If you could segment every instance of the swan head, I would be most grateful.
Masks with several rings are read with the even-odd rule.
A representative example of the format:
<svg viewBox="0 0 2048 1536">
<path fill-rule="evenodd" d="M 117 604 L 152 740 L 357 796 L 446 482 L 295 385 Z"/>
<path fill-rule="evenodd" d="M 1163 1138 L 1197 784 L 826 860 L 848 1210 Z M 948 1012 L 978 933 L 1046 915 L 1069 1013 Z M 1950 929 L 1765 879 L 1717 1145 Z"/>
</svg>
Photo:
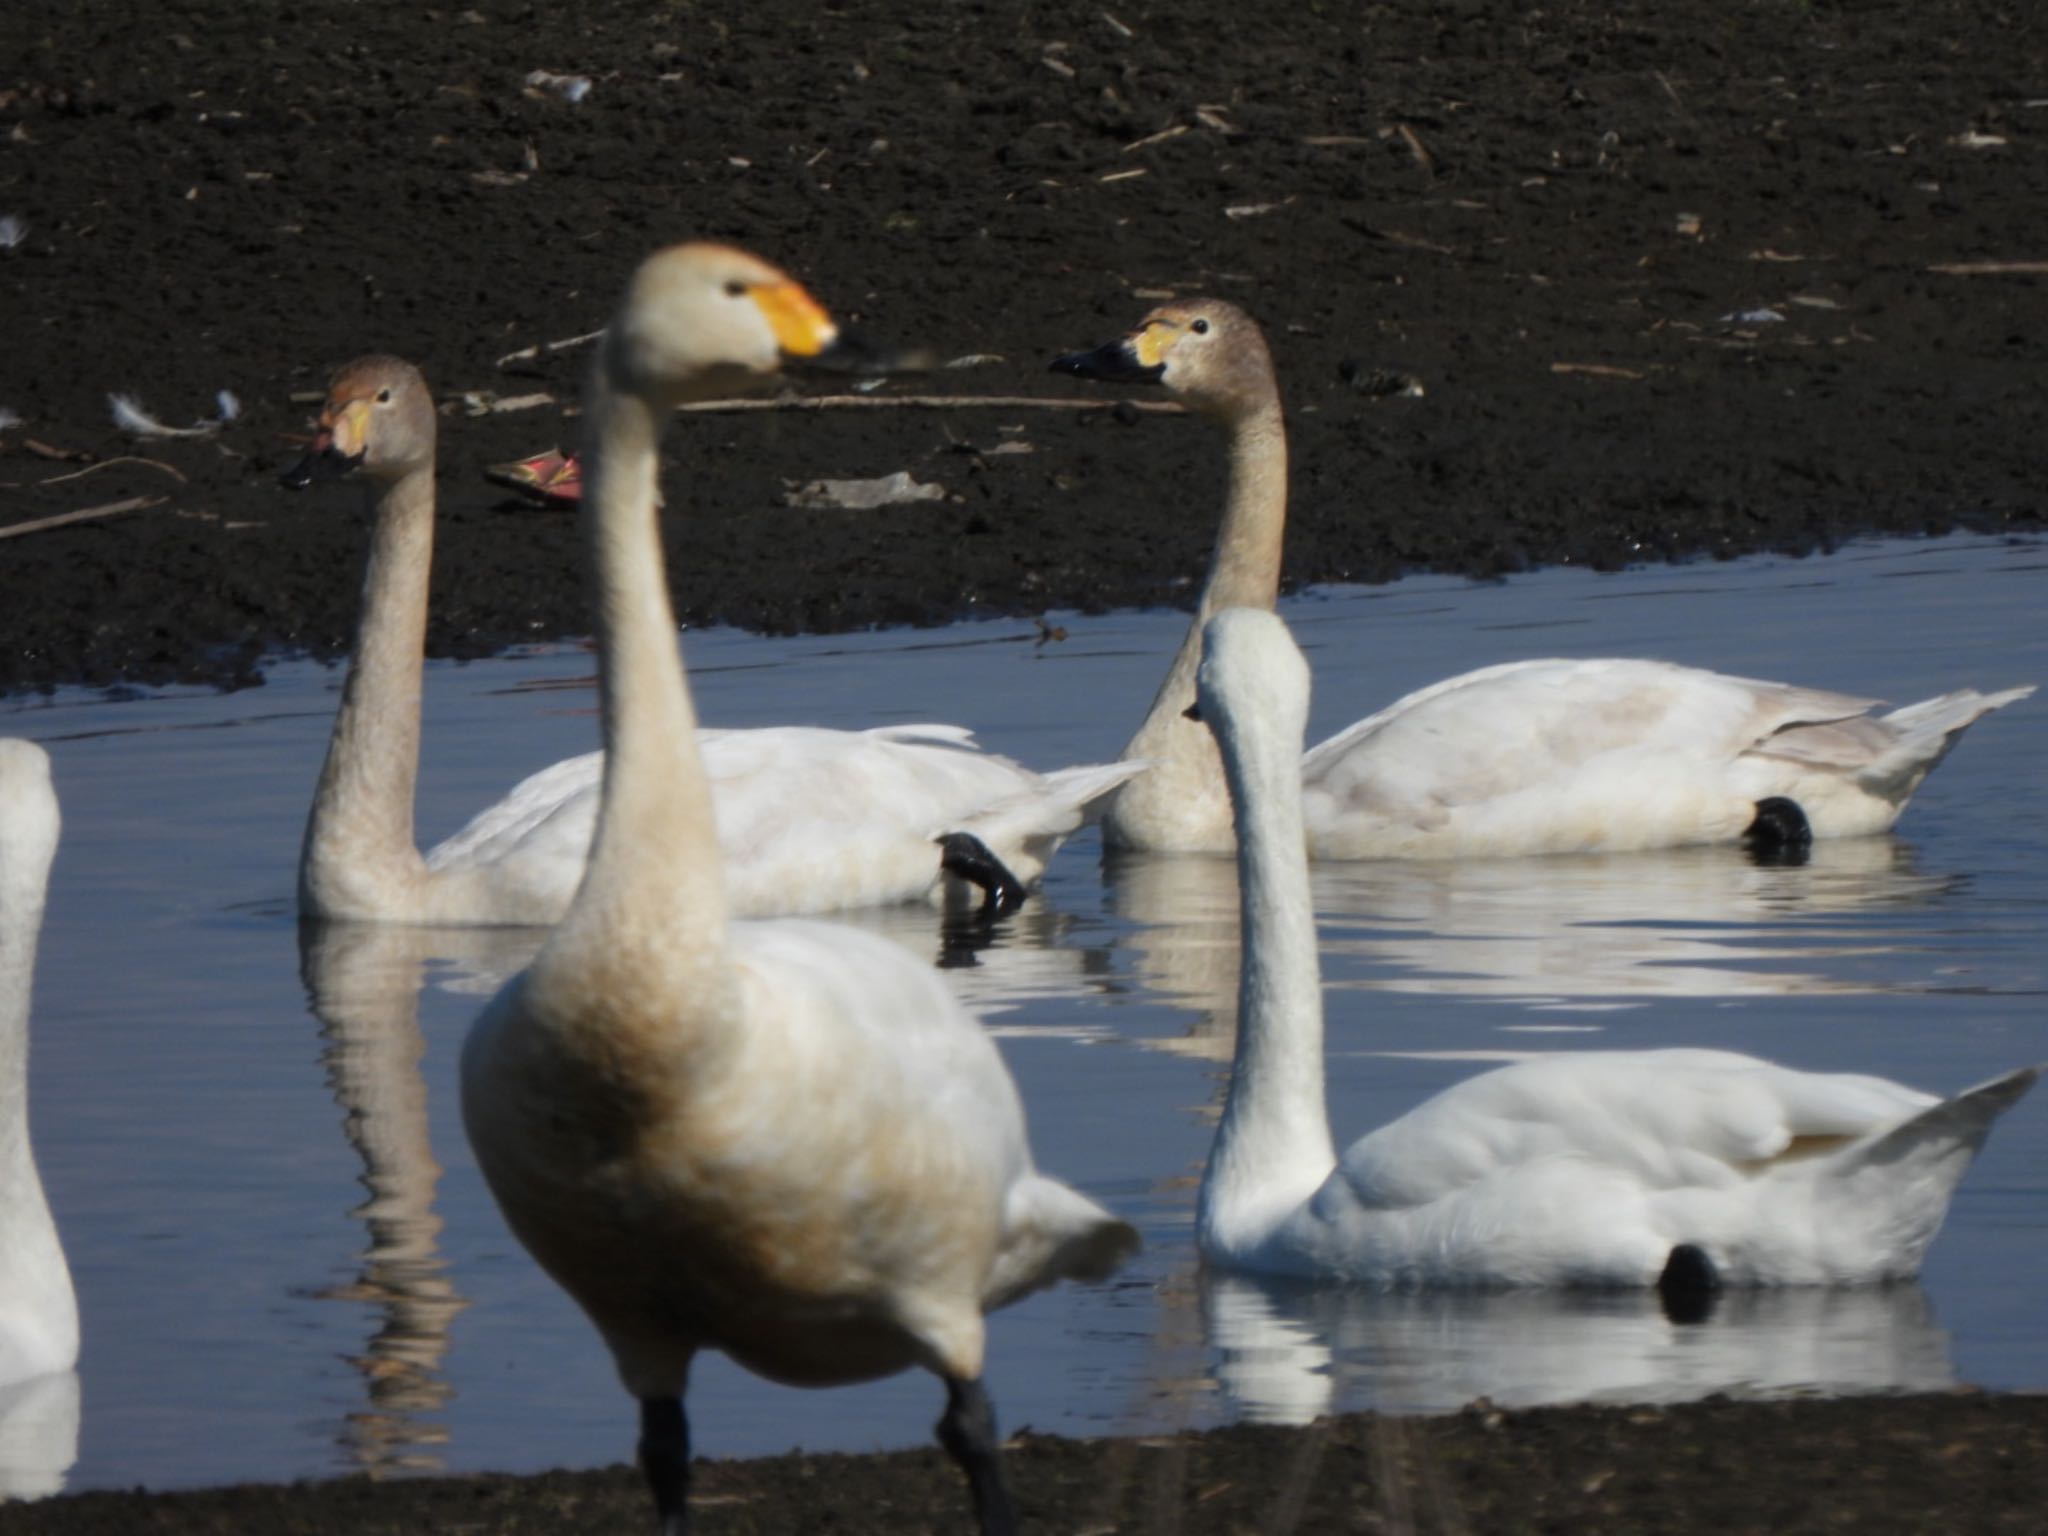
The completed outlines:
<svg viewBox="0 0 2048 1536">
<path fill-rule="evenodd" d="M 1289 759 L 1300 753 L 1305 734 L 1310 694 L 1310 671 L 1285 622 L 1269 610 L 1231 607 L 1211 618 L 1203 630 L 1203 657 L 1197 675 L 1196 704 L 1190 714 L 1209 725 L 1230 761 L 1230 742 L 1264 741 L 1281 743 Z"/>
<path fill-rule="evenodd" d="M 606 336 L 598 364 L 613 387 L 663 405 L 727 391 L 778 371 L 786 360 L 822 360 L 840 341 L 837 324 L 800 284 L 772 264 L 735 247 L 695 241 L 667 248 L 648 257 L 636 271 Z"/>
<path fill-rule="evenodd" d="M 396 357 L 370 355 L 348 363 L 335 374 L 317 422 L 317 433 L 304 458 L 280 478 L 287 487 L 299 490 L 317 480 L 337 478 L 359 469 L 371 480 L 388 483 L 420 470 L 431 471 L 434 462 L 437 422 L 432 394 L 418 368 Z"/>
<path fill-rule="evenodd" d="M 1160 385 L 1200 414 L 1231 421 L 1278 406 L 1278 387 L 1270 352 L 1260 326 L 1241 308 L 1221 299 L 1198 299 L 1159 306 L 1123 337 L 1091 350 L 1062 356 L 1051 364 L 1053 370 L 1098 382 Z"/>
</svg>

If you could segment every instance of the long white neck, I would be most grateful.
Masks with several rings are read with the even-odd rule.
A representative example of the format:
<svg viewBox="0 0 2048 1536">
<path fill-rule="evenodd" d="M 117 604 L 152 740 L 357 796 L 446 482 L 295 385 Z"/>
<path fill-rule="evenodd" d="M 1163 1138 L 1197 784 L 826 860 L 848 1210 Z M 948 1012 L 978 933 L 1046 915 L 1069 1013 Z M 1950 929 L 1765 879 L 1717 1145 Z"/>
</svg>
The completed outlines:
<svg viewBox="0 0 2048 1536">
<path fill-rule="evenodd" d="M 602 733 L 606 754 L 600 810 L 589 862 L 575 900 L 529 974 L 539 996 L 554 973 L 574 974 L 580 996 L 612 975 L 630 979 L 636 991 L 657 976 L 674 982 L 716 964 L 724 949 L 727 911 L 708 780 L 696 742 L 696 720 L 678 646 L 657 519 L 658 419 L 656 408 L 638 396 L 610 388 L 601 359 L 587 393 L 584 531 L 594 587 L 600 660 Z"/>
<path fill-rule="evenodd" d="M 422 671 L 433 537 L 434 471 L 428 463 L 386 486 L 377 503 L 357 634 L 341 703 L 307 826 L 301 856 L 299 889 L 302 913 L 329 918 L 402 919 L 414 916 L 428 877 L 414 839 L 414 801 L 419 760 Z"/>
<path fill-rule="evenodd" d="M 1238 866 L 1241 908 L 1241 960 L 1237 1040 L 1228 1097 L 1199 1196 L 1198 1223 L 1209 1251 L 1232 1251 L 1255 1241 L 1312 1194 L 1334 1168 L 1335 1156 L 1325 1104 L 1322 1005 L 1315 924 L 1303 826 L 1299 755 L 1301 732 L 1232 732 L 1221 756 L 1238 814 Z"/>
<path fill-rule="evenodd" d="M 31 986 L 50 863 L 56 840 L 56 809 L 52 798 L 35 825 L 20 835 L 10 826 L 6 847 L 0 849 L 0 1383 L 70 1367 L 78 1349 L 77 1313 L 69 1273 L 35 1162 L 30 1135 L 28 1095 L 28 1038 Z"/>
<path fill-rule="evenodd" d="M 1284 422 L 1277 394 L 1232 423 L 1229 450 L 1229 487 L 1224 513 L 1196 614 L 1144 721 L 1122 754 L 1126 760 L 1145 758 L 1154 766 L 1121 788 L 1104 820 L 1104 837 L 1111 847 L 1163 851 L 1227 851 L 1232 845 L 1230 815 L 1214 739 L 1208 728 L 1184 717 L 1194 700 L 1203 626 L 1212 615 L 1231 607 L 1274 608 L 1277 600 L 1285 533 L 1288 461 Z"/>
</svg>

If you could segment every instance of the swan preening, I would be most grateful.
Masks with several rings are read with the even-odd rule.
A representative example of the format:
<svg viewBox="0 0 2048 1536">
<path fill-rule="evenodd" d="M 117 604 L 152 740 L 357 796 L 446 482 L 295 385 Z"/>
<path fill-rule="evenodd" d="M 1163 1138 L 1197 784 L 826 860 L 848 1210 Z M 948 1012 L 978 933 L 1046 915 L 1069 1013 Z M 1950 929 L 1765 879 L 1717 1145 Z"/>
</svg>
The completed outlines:
<svg viewBox="0 0 2048 1536">
<path fill-rule="evenodd" d="M 59 836 L 60 816 L 46 752 L 27 740 L 0 738 L 0 1386 L 73 1368 L 79 1349 L 79 1319 L 71 1277 L 35 1162 L 28 1118 L 28 1040 L 31 982 L 50 869 Z"/>
<path fill-rule="evenodd" d="M 1407 1288 L 1554 1285 L 1645 1287 L 1698 1295 L 1724 1285 L 1865 1283 L 1912 1276 L 1940 1225 L 1951 1195 L 1995 1118 L 2028 1091 L 2040 1069 L 2022 1068 L 1945 1100 L 1872 1076 L 1800 1072 L 1732 1052 L 1704 1050 L 1563 1053 L 1533 1058 L 1464 1080 L 1336 1154 L 1324 1102 L 1322 1008 L 1298 766 L 1310 692 L 1307 666 L 1278 616 L 1243 608 L 1209 620 L 1197 682 L 1199 716 L 1215 733 L 1236 818 L 1242 926 L 1238 1040 L 1226 1106 L 1200 1192 L 1196 1234 L 1204 1257 L 1226 1268 Z"/>
<path fill-rule="evenodd" d="M 693 1355 L 717 1348 L 763 1376 L 797 1385 L 857 1381 L 921 1365 L 947 1383 L 939 1439 L 967 1472 L 984 1532 L 1014 1530 L 983 1374 L 984 1313 L 1064 1277 L 1106 1276 L 1137 1244 L 1133 1230 L 1075 1191 L 1033 1171 L 1018 1094 L 993 1044 L 932 971 L 889 940 L 808 921 L 731 922 L 707 774 L 669 606 L 655 512 L 659 426 L 674 404 L 827 347 L 835 327 L 797 283 L 745 252 L 699 243 L 659 251 L 640 266 L 602 343 L 587 386 L 588 484 L 582 512 L 595 580 L 605 764 L 590 863 L 572 904 L 535 959 L 480 1014 L 462 1053 L 463 1115 L 481 1168 L 514 1233 L 594 1321 L 642 1410 L 640 1454 L 665 1532 L 683 1529 L 689 1452 L 682 1396 Z"/>
<path fill-rule="evenodd" d="M 1982 714 L 2031 694 L 2029 686 L 1984 695 L 1967 688 L 1874 716 L 1874 700 L 1644 659 L 1541 659 L 1483 668 L 1414 692 L 1317 746 L 1301 759 L 1308 844 L 1314 858 L 1456 857 L 1634 850 L 1753 839 L 1768 845 L 1884 832 L 1964 729 Z M 1096 380 L 1161 384 L 1229 433 L 1230 492 L 1195 620 L 1126 756 L 1150 761 L 1151 770 L 1119 791 L 1102 823 L 1110 846 L 1155 852 L 1229 851 L 1232 821 L 1212 741 L 1183 715 L 1192 698 L 1203 622 L 1228 607 L 1272 608 L 1277 597 L 1287 496 L 1287 447 L 1278 386 L 1265 338 L 1248 314 L 1220 299 L 1163 305 L 1121 340 L 1058 360 L 1054 368 Z"/>
<path fill-rule="evenodd" d="M 341 368 L 331 384 L 312 450 L 285 478 L 299 486 L 324 473 L 359 469 L 374 489 L 375 520 L 358 630 L 342 700 L 306 829 L 300 868 L 300 909 L 323 918 L 439 924 L 549 924 L 562 916 L 581 878 L 596 818 L 602 753 L 587 754 L 536 772 L 422 858 L 412 826 L 420 747 L 422 669 L 433 536 L 436 418 L 433 400 L 417 368 L 396 358 L 370 355 Z M 1126 761 L 1041 774 L 974 747 L 971 733 L 957 726 L 916 724 L 857 731 L 785 727 L 702 732 L 733 913 L 747 916 L 817 912 L 942 896 L 962 877 L 1000 906 L 1014 905 L 1064 839 L 1093 815 L 1092 806 L 1143 766 Z"/>
</svg>

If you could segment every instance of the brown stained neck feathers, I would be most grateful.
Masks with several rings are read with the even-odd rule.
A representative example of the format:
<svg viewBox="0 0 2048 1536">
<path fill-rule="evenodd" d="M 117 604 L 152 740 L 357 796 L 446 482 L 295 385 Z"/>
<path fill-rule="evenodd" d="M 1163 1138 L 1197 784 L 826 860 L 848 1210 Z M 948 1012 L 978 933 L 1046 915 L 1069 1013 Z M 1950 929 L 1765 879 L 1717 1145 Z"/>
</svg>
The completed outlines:
<svg viewBox="0 0 2048 1536">
<path fill-rule="evenodd" d="M 427 880 L 414 838 L 414 804 L 420 743 L 422 668 L 433 544 L 434 470 L 430 462 L 389 483 L 378 498 L 357 635 L 342 699 L 306 830 L 300 870 L 301 909 L 320 916 L 374 919 L 411 917 Z"/>
<path fill-rule="evenodd" d="M 726 903 L 707 775 L 695 740 L 696 721 L 678 645 L 657 518 L 658 430 L 666 411 L 609 385 L 601 361 L 589 395 L 584 531 L 595 596 L 601 663 L 602 732 L 607 755 L 597 829 L 584 879 L 569 913 L 534 967 L 536 978 L 571 959 L 586 990 L 603 970 L 671 976 L 716 960 L 725 944 Z"/>
<path fill-rule="evenodd" d="M 1104 822 L 1112 846 L 1169 851 L 1226 850 L 1233 844 L 1220 764 L 1210 730 L 1184 716 L 1195 697 L 1195 676 L 1201 657 L 1202 627 L 1211 616 L 1230 607 L 1274 608 L 1277 600 L 1285 533 L 1288 461 L 1284 422 L 1277 396 L 1231 422 L 1228 498 L 1196 615 L 1144 721 L 1123 752 L 1124 759 L 1148 759 L 1154 766 L 1121 789 Z M 1187 824 L 1193 818 L 1207 823 L 1198 833 Z"/>
</svg>

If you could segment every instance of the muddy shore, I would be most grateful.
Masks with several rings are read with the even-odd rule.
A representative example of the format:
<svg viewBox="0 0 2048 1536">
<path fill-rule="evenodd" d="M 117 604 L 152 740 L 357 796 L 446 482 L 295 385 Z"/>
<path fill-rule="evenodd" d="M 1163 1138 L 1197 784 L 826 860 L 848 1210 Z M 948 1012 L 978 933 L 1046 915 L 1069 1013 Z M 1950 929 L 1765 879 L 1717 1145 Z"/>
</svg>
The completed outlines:
<svg viewBox="0 0 2048 1536">
<path fill-rule="evenodd" d="M 178 680 L 246 684 L 275 651 L 338 656 L 348 641 L 365 530 L 353 492 L 292 495 L 277 488 L 328 372 L 371 349 L 416 359 L 446 401 L 431 651 L 450 657 L 587 630 L 571 516 L 528 509 L 482 481 L 483 465 L 570 441 L 582 349 L 526 353 L 598 328 L 625 273 L 654 244 L 696 234 L 740 240 L 791 266 L 838 313 L 944 357 L 989 359 L 902 389 L 1081 398 L 1045 361 L 1121 331 L 1159 294 L 1219 292 L 1253 308 L 1274 337 L 1296 449 L 1290 584 L 1829 548 L 1853 533 L 2039 527 L 2042 400 L 2048 191 L 2042 21 L 1958 3 L 1512 5 L 1500 0 L 1260 14 L 1214 1 L 1156 6 L 661 5 L 367 7 L 330 0 L 239 6 L 21 1 L 0 16 L 0 216 L 19 221 L 1 256 L 0 527 L 135 501 L 146 506 L 0 541 L 0 689 Z M 1219 453 L 1195 423 L 1035 407 L 699 417 L 671 435 L 670 567 L 685 620 L 789 633 L 1179 601 L 1200 573 L 1219 494 Z M 793 485 L 906 470 L 944 498 L 859 513 L 788 505 Z M 107 396 L 126 392 L 172 427 L 218 418 L 226 389 L 239 413 L 210 436 L 141 440 L 114 427 Z M 576 102 L 530 72 L 586 78 Z M 540 396 L 520 411 L 471 416 L 489 402 Z"/>
</svg>

